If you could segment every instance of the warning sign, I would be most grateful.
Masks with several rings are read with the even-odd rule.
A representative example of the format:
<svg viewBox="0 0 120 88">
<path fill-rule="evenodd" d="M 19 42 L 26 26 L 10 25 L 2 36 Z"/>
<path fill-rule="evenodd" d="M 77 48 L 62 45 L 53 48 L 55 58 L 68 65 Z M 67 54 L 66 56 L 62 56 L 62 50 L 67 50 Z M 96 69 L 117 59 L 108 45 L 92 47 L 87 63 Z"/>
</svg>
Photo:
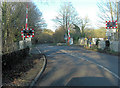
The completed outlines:
<svg viewBox="0 0 120 88">
<path fill-rule="evenodd" d="M 113 29 L 117 28 L 117 21 L 111 21 L 113 22 L 109 21 L 110 22 L 106 21 L 106 27 L 107 25 L 106 29 Z"/>
<path fill-rule="evenodd" d="M 29 28 L 27 29 L 21 29 L 21 33 L 22 37 L 29 38 L 35 37 L 34 36 L 34 29 Z"/>
</svg>

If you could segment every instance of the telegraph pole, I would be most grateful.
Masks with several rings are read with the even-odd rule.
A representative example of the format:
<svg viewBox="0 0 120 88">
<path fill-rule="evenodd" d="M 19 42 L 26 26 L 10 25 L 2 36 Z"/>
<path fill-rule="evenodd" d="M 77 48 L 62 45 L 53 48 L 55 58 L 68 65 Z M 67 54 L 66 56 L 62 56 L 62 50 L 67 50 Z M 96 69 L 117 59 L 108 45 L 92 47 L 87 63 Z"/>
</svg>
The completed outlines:
<svg viewBox="0 0 120 88">
<path fill-rule="evenodd" d="M 28 5 L 27 3 L 26 12 L 26 20 L 25 29 L 28 30 Z"/>
</svg>

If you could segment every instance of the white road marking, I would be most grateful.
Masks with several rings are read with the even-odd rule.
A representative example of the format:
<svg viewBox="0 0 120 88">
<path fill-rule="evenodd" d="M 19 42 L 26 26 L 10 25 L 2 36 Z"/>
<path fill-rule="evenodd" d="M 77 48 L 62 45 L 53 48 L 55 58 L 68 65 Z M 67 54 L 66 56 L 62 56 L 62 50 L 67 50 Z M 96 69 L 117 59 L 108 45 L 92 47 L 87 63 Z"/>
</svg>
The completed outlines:
<svg viewBox="0 0 120 88">
<path fill-rule="evenodd" d="M 81 59 L 85 60 L 94 64 L 95 64 L 100 67 L 107 71 L 120 80 L 120 77 L 116 74 L 105 67 L 101 65 L 91 61 L 82 57 L 82 58 L 79 59 Z M 71 54 L 64 50 L 61 50 L 61 52 L 63 52 L 69 55 L 73 56 L 77 58 L 79 58 L 72 54 Z"/>
<path fill-rule="evenodd" d="M 45 55 L 48 56 L 52 56 L 50 55 Z"/>
<path fill-rule="evenodd" d="M 37 49 L 40 54 L 41 52 L 38 48 L 37 46 L 36 49 Z"/>
</svg>

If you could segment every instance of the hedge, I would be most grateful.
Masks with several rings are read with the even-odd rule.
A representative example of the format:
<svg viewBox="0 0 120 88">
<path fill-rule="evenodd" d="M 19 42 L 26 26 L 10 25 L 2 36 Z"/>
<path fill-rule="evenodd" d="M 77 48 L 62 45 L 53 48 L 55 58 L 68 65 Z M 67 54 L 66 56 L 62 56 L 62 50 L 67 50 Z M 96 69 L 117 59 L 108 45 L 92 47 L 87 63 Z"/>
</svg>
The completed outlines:
<svg viewBox="0 0 120 88">
<path fill-rule="evenodd" d="M 4 70 L 9 69 L 9 70 L 14 66 L 17 64 L 22 62 L 22 59 L 23 61 L 28 54 L 29 52 L 29 47 L 27 47 L 27 48 L 16 51 L 2 55 L 2 70 Z"/>
</svg>

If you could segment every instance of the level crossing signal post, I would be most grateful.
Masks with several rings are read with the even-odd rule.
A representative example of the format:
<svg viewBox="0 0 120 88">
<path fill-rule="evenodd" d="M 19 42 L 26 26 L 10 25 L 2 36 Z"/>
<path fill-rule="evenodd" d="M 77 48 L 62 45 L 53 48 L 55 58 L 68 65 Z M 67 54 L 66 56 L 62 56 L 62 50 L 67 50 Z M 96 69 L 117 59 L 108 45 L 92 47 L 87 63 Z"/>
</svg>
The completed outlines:
<svg viewBox="0 0 120 88">
<path fill-rule="evenodd" d="M 27 3 L 26 10 L 26 19 L 25 28 L 21 29 L 21 37 L 24 39 L 22 40 L 28 43 L 28 46 L 31 46 L 32 45 L 31 40 L 32 37 L 34 37 L 34 29 L 32 28 L 28 28 L 28 5 Z"/>
<path fill-rule="evenodd" d="M 68 24 L 68 47 L 70 44 L 70 32 L 69 21 Z"/>
<path fill-rule="evenodd" d="M 117 31 L 118 29 L 117 24 L 118 26 L 117 21 L 118 20 L 115 21 L 106 21 L 106 36 L 108 36 L 108 38 L 110 41 L 112 37 L 112 40 L 116 40 L 115 39 L 114 35 L 115 36 L 114 34 L 119 31 Z"/>
</svg>

